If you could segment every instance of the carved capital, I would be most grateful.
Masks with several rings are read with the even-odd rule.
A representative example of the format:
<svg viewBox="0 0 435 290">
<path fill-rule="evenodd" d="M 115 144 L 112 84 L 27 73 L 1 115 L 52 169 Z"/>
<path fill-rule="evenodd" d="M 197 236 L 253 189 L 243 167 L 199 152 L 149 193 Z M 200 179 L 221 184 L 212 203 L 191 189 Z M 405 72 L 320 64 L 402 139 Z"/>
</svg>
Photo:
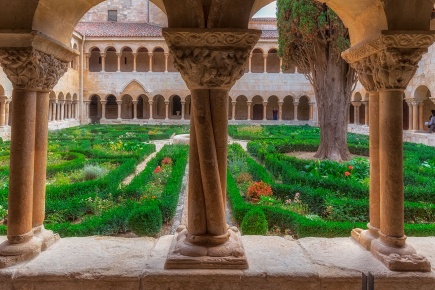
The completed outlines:
<svg viewBox="0 0 435 290">
<path fill-rule="evenodd" d="M 163 29 L 163 35 L 169 46 L 170 52 L 174 58 L 174 65 L 180 72 L 189 89 L 209 89 L 216 88 L 229 90 L 234 84 L 239 79 L 243 76 L 246 62 L 252 49 L 257 42 L 261 35 L 261 31 L 255 30 L 228 30 L 192 29 L 188 30 L 170 29 Z"/>
<path fill-rule="evenodd" d="M 32 48 L 25 48 L 23 49 L 0 49 L 0 62 L 4 71 L 16 89 L 25 89 L 51 91 L 53 88 L 68 69 L 68 62 L 61 61 L 52 56 L 36 50 Z"/>
<path fill-rule="evenodd" d="M 381 90 L 386 89 L 405 89 L 411 79 L 414 75 L 418 67 L 418 63 L 421 59 L 422 55 L 426 52 L 428 47 L 435 41 L 435 34 L 429 32 L 421 33 L 406 33 L 385 31 L 381 36 L 373 40 L 361 43 L 352 47 L 346 51 L 342 53 L 343 58 L 355 68 L 359 76 L 360 81 L 367 91 Z"/>
</svg>

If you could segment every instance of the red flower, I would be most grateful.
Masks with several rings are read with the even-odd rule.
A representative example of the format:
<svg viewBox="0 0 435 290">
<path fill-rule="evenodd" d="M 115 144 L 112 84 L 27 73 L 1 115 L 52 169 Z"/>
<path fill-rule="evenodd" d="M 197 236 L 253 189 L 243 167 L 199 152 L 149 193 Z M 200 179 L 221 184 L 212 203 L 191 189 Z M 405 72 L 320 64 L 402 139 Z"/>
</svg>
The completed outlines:
<svg viewBox="0 0 435 290">
<path fill-rule="evenodd" d="M 346 177 L 351 175 L 351 173 L 347 171 L 343 174 L 346 176 Z"/>
<path fill-rule="evenodd" d="M 349 165 L 348 168 L 349 170 L 353 170 L 353 166 L 351 165 Z"/>
<path fill-rule="evenodd" d="M 160 166 L 157 166 L 155 170 L 154 169 L 154 173 L 157 173 L 161 171 L 162 170 Z"/>
<path fill-rule="evenodd" d="M 172 164 L 172 159 L 168 157 L 165 157 L 162 161 L 161 163 L 164 164 L 168 165 Z"/>
</svg>

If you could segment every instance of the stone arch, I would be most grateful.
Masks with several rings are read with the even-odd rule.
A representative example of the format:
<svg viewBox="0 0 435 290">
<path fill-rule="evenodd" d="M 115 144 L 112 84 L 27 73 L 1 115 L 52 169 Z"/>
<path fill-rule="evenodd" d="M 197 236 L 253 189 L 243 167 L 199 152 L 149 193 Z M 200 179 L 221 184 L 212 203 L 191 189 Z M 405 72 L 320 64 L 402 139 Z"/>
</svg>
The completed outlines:
<svg viewBox="0 0 435 290">
<path fill-rule="evenodd" d="M 133 97 L 133 100 L 137 100 L 138 96 L 143 94 L 144 95 L 148 94 L 146 89 L 140 82 L 135 79 L 131 81 L 123 88 L 123 89 L 121 94 L 124 95 L 124 94 L 128 94 Z"/>
<path fill-rule="evenodd" d="M 273 48 L 269 50 L 267 56 L 267 72 L 270 73 L 279 73 L 280 71 L 280 59 L 278 56 L 278 50 L 275 48 Z"/>
<path fill-rule="evenodd" d="M 147 95 L 143 94 L 142 94 L 138 96 L 137 101 L 138 99 L 137 108 L 137 115 L 138 119 L 149 119 L 150 117 L 150 110 L 149 99 Z"/>
<path fill-rule="evenodd" d="M 352 101 L 358 101 L 358 102 L 362 101 L 362 96 L 360 92 L 355 92 L 352 98 Z"/>
<path fill-rule="evenodd" d="M 72 99 L 74 101 L 78 101 L 78 95 L 75 93 L 74 92 Z"/>
<path fill-rule="evenodd" d="M 282 113 L 282 119 L 285 120 L 294 120 L 294 97 L 290 95 L 286 95 L 283 100 Z"/>
<path fill-rule="evenodd" d="M 304 121 L 308 121 L 310 117 L 310 112 L 309 97 L 308 97 L 304 95 L 299 98 L 298 111 L 298 120 Z"/>
<path fill-rule="evenodd" d="M 98 47 L 94 47 L 90 50 L 89 59 L 89 66 L 88 70 L 91 72 L 101 72 L 102 70 L 102 61 L 101 52 L 99 48 Z"/>
<path fill-rule="evenodd" d="M 235 119 L 238 120 L 247 120 L 248 118 L 248 108 L 247 101 L 248 101 L 247 97 L 243 95 L 239 95 L 236 99 L 236 106 Z"/>
<path fill-rule="evenodd" d="M 118 69 L 118 58 L 116 49 L 112 46 L 108 47 L 107 47 L 105 51 L 105 71 L 108 72 L 116 72 Z"/>
<path fill-rule="evenodd" d="M 182 111 L 181 97 L 178 95 L 171 95 L 169 99 L 169 117 L 173 119 L 181 119 L 181 109 Z"/>
<path fill-rule="evenodd" d="M 59 92 L 58 96 L 58 100 L 65 100 L 65 97 L 63 92 Z"/>
<path fill-rule="evenodd" d="M 148 49 L 144 47 L 140 47 L 137 51 L 136 66 L 136 71 L 139 72 L 148 72 L 150 68 L 149 64 L 150 60 L 149 57 L 149 53 Z"/>
<path fill-rule="evenodd" d="M 420 130 L 425 130 L 428 128 L 424 126 L 424 122 L 425 122 L 429 121 L 429 117 L 432 115 L 431 110 L 435 110 L 435 105 L 430 98 L 432 97 L 430 89 L 425 85 L 422 85 L 418 86 L 414 93 L 414 98 L 419 101 L 423 103 L 419 105 L 419 111 L 418 109 L 419 116 L 418 125 Z"/>
<path fill-rule="evenodd" d="M 91 123 L 99 123 L 99 122 L 101 119 L 101 107 L 101 99 L 99 95 L 94 94 L 89 97 L 90 102 L 89 105 L 89 113 L 88 111 L 89 116 L 88 116 L 91 121 Z"/>
<path fill-rule="evenodd" d="M 274 120 L 273 112 L 275 109 L 277 113 L 279 109 L 279 98 L 275 95 L 273 95 L 268 98 L 266 110 L 266 119 L 269 120 Z M 278 120 L 278 116 L 277 114 L 277 118 Z"/>
<path fill-rule="evenodd" d="M 114 94 L 109 94 L 111 95 L 106 96 L 105 115 L 106 119 L 117 119 L 118 117 L 118 108 L 117 99 Z"/>
<path fill-rule="evenodd" d="M 251 64 L 251 72 L 254 73 L 263 73 L 264 71 L 264 57 L 263 59 L 264 51 L 260 48 L 256 48 L 252 51 Z"/>
<path fill-rule="evenodd" d="M 124 119 L 133 119 L 134 113 L 133 99 L 131 95 L 127 94 L 123 94 L 121 98 L 122 103 L 121 104 L 121 118 Z"/>
<path fill-rule="evenodd" d="M 70 93 L 68 92 L 66 95 L 65 99 L 71 101 L 72 99 L 72 97 Z"/>
<path fill-rule="evenodd" d="M 121 49 L 121 53 L 120 70 L 122 72 L 133 72 L 134 67 L 134 60 L 133 51 L 130 47 L 126 46 Z"/>
<path fill-rule="evenodd" d="M 57 97 L 55 92 L 53 91 L 52 90 L 49 94 L 49 99 L 52 100 L 57 100 Z"/>
<path fill-rule="evenodd" d="M 164 72 L 165 70 L 165 53 L 164 49 L 160 47 L 156 47 L 155 49 L 154 47 L 152 60 L 153 62 L 152 67 L 152 71 L 155 72 Z"/>
<path fill-rule="evenodd" d="M 155 95 L 153 99 L 153 118 L 156 119 L 165 119 L 166 115 L 166 110 L 165 99 L 162 95 L 158 94 L 160 95 Z"/>
<path fill-rule="evenodd" d="M 252 98 L 251 111 L 251 119 L 254 120 L 263 120 L 264 100 L 262 96 L 258 95 L 257 95 Z"/>
</svg>

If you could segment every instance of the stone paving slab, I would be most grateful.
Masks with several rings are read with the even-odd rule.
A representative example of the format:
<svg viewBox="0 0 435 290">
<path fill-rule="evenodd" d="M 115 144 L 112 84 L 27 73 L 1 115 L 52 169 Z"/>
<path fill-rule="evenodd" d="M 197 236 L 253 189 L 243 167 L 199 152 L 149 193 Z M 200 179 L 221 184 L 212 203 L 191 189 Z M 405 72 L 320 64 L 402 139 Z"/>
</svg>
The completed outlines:
<svg viewBox="0 0 435 290">
<path fill-rule="evenodd" d="M 9 268 L 0 270 L 0 290 L 21 289 L 67 290 L 72 289 L 88 290 L 117 289 L 231 289 L 295 289 L 299 290 L 324 289 L 344 290 L 362 289 L 361 274 L 370 272 L 375 276 L 375 290 L 393 290 L 410 289 L 435 290 L 435 271 L 430 273 L 402 273 L 389 271 L 367 251 L 349 238 L 306 238 L 295 241 L 289 238 L 266 236 L 242 236 L 250 269 L 246 270 L 164 270 L 164 264 L 173 236 L 169 235 L 156 240 L 151 238 L 126 238 L 104 237 L 64 238 L 31 261 Z M 429 238 L 409 238 L 408 242 L 414 246 L 419 253 L 425 255 L 435 267 L 435 237 Z M 6 237 L 0 237 L 0 242 L 4 241 Z"/>
</svg>

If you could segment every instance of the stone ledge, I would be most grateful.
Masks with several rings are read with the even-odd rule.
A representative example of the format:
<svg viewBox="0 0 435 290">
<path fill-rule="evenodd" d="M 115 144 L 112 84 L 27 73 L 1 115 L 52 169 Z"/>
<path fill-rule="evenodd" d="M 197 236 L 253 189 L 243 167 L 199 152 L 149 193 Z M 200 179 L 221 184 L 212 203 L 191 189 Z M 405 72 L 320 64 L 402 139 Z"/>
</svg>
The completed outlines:
<svg viewBox="0 0 435 290">
<path fill-rule="evenodd" d="M 164 236 L 157 240 L 150 238 L 141 238 L 129 239 L 108 237 L 64 238 L 33 260 L 7 269 L 0 270 L 0 290 L 21 289 L 60 289 L 64 290 L 75 289 L 200 289 L 299 289 L 303 290 L 318 289 L 361 289 L 361 274 L 370 272 L 375 276 L 375 290 L 426 289 L 435 289 L 435 273 L 402 273 L 390 271 L 369 253 L 349 238 L 306 238 L 295 241 L 286 238 L 266 236 L 242 236 L 250 268 L 246 270 L 164 270 L 164 264 L 173 236 Z M 413 245 L 420 254 L 425 255 L 435 266 L 435 237 L 428 238 L 409 238 L 409 243 Z M 4 241 L 6 237 L 0 237 L 0 242 Z"/>
</svg>

